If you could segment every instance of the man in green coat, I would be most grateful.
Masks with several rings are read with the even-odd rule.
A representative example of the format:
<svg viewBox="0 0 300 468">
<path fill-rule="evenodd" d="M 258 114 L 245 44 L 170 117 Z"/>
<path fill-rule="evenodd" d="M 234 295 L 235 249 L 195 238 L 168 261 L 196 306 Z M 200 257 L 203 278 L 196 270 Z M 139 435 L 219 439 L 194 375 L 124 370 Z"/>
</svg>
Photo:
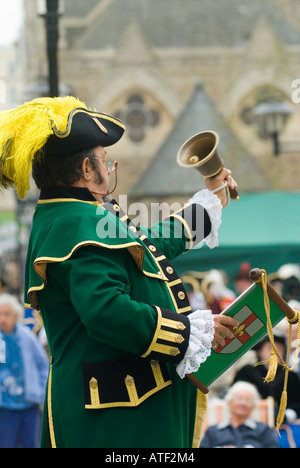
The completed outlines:
<svg viewBox="0 0 300 468">
<path fill-rule="evenodd" d="M 201 410 L 199 390 L 184 376 L 197 370 L 210 354 L 212 347 L 224 343 L 224 338 L 233 334 L 228 327 L 238 325 L 234 319 L 219 316 L 213 317 L 210 311 L 192 311 L 185 290 L 170 261 L 205 238 L 210 247 L 217 245 L 217 232 L 226 196 L 225 190 L 220 190 L 217 196 L 211 192 L 223 185 L 225 178 L 232 189 L 237 186 L 226 169 L 217 177 L 207 182 L 209 190 L 197 193 L 184 208 L 150 229 L 134 226 L 115 201 L 106 202 L 112 166 L 106 161 L 106 148 L 120 141 L 125 129 L 123 123 L 113 117 L 90 110 L 73 98 L 38 99 L 8 114 L 0 123 L 10 125 L 10 142 L 0 135 L 2 166 L 2 186 L 15 185 L 20 196 L 26 195 L 28 167 L 33 161 L 33 177 L 41 193 L 34 215 L 26 263 L 25 301 L 28 306 L 41 310 L 49 344 L 51 360 L 42 430 L 42 447 L 73 448 L 186 448 L 199 446 Z M 28 121 L 26 146 L 17 151 Z"/>
</svg>

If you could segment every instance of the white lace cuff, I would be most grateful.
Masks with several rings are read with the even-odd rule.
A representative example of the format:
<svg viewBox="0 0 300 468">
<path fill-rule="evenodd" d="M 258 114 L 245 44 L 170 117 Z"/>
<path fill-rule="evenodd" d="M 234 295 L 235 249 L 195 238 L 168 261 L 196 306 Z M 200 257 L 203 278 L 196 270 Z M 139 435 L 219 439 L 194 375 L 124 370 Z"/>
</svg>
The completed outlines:
<svg viewBox="0 0 300 468">
<path fill-rule="evenodd" d="M 202 363 L 211 355 L 211 344 L 214 337 L 214 323 L 211 310 L 197 310 L 188 316 L 191 326 L 189 345 L 184 357 L 182 361 L 177 365 L 176 370 L 179 376 L 183 379 L 186 375 L 197 371 Z"/>
<path fill-rule="evenodd" d="M 210 218 L 212 228 L 210 233 L 204 240 L 207 246 L 211 249 L 219 245 L 218 235 L 218 231 L 220 227 L 221 223 L 222 213 L 222 205 L 220 199 L 211 191 L 207 189 L 204 189 L 195 194 L 188 202 L 187 205 L 195 203 L 201 205 L 207 212 Z M 201 244 L 194 248 L 199 248 L 203 244 L 199 243 Z"/>
</svg>

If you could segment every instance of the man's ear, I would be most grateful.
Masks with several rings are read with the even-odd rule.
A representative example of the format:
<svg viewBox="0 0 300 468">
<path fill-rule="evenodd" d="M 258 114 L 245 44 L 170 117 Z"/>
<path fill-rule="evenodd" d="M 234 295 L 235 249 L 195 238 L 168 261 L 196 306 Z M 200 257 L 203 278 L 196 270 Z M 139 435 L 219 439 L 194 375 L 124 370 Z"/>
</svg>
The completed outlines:
<svg viewBox="0 0 300 468">
<path fill-rule="evenodd" d="M 89 158 L 85 158 L 81 166 L 81 170 L 80 174 L 84 179 L 88 181 L 91 180 L 93 171 L 91 166 Z"/>
</svg>

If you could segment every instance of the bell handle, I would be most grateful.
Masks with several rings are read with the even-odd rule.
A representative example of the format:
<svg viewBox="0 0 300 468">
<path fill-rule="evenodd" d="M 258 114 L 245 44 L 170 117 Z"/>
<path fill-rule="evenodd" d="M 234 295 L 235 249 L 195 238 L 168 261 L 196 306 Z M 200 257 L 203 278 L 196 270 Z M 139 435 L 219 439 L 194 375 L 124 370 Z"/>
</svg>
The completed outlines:
<svg viewBox="0 0 300 468">
<path fill-rule="evenodd" d="M 235 189 L 230 189 L 229 187 L 230 198 L 234 200 L 239 201 L 239 194 L 237 190 Z"/>
<path fill-rule="evenodd" d="M 230 199 L 234 200 L 239 201 L 239 194 L 237 190 L 236 189 L 232 189 L 228 187 L 229 192 L 230 196 Z M 223 165 L 219 171 L 218 169 L 218 172 L 212 175 L 204 177 L 207 178 L 212 178 L 216 176 L 223 170 L 224 166 Z"/>
</svg>

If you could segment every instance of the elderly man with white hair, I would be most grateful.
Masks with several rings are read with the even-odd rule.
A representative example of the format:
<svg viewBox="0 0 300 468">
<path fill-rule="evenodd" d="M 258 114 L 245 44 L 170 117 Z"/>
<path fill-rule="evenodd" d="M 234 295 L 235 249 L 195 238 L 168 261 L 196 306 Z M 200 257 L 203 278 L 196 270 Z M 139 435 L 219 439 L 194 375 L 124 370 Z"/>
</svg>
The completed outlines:
<svg viewBox="0 0 300 468">
<path fill-rule="evenodd" d="M 230 419 L 219 424 L 209 427 L 201 443 L 200 448 L 279 448 L 278 440 L 275 431 L 266 424 L 254 421 L 251 416 L 253 410 L 260 397 L 259 393 L 253 385 L 247 382 L 239 381 L 230 388 L 227 393 L 225 399 L 229 407 L 230 413 Z"/>
<path fill-rule="evenodd" d="M 37 448 L 39 444 L 40 422 L 40 406 L 44 400 L 49 363 L 47 355 L 34 333 L 27 327 L 20 322 L 23 317 L 23 308 L 15 297 L 8 294 L 1 294 L 0 299 L 0 448 Z"/>
</svg>

